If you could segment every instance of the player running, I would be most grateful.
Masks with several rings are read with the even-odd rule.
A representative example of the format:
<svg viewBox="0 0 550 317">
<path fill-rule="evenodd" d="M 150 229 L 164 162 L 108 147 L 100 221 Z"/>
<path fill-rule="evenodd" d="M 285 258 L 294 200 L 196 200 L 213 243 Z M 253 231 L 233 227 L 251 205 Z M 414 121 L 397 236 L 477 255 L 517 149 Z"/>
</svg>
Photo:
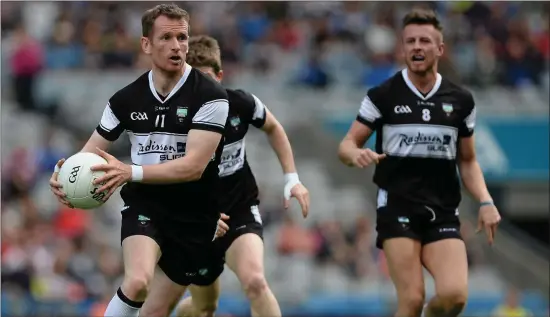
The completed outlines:
<svg viewBox="0 0 550 317">
<path fill-rule="evenodd" d="M 219 247 L 219 258 L 225 260 L 229 268 L 236 274 L 251 305 L 252 316 L 259 317 L 267 316 L 274 317 L 281 316 L 281 310 L 265 279 L 263 262 L 262 221 L 258 208 L 259 203 L 257 183 L 246 158 L 245 137 L 250 125 L 263 130 L 267 135 L 270 143 L 278 157 L 285 175 L 284 197 L 287 209 L 290 197 L 295 197 L 300 203 L 304 218 L 309 214 L 309 195 L 307 189 L 300 183 L 296 170 L 291 147 L 284 129 L 263 103 L 256 96 L 241 90 L 227 90 L 230 107 L 223 154 L 219 170 L 223 194 L 221 211 L 229 216 L 228 224 L 230 229 L 225 236 L 216 240 Z M 221 82 L 223 75 L 219 44 L 214 38 L 206 36 L 198 36 L 190 38 L 187 62 L 216 80 Z M 189 289 L 192 296 L 183 300 L 177 308 L 177 316 L 213 316 L 216 309 L 220 290 L 219 279 L 214 284 L 204 287 L 192 285 Z M 159 307 L 157 311 L 164 311 L 171 305 L 176 304 L 167 300 L 156 303 Z"/>
<path fill-rule="evenodd" d="M 82 150 L 84 152 L 96 152 L 105 158 L 108 164 L 91 168 L 107 173 L 95 182 L 104 185 L 98 190 L 108 192 L 106 199 L 122 184 L 127 183 L 120 192 L 123 201 L 121 237 L 124 263 L 124 280 L 106 309 L 105 316 L 137 316 L 147 295 L 147 302 L 142 309 L 147 310 L 147 304 L 179 294 L 188 284 L 211 285 L 223 271 L 223 261 L 214 255 L 212 242 L 220 214 L 218 186 L 219 182 L 218 169 L 223 148 L 221 140 L 228 114 L 228 97 L 224 88 L 207 76 L 189 66 L 185 61 L 188 48 L 189 14 L 177 6 L 163 4 L 146 11 L 142 18 L 141 50 L 151 58 L 152 69 L 124 88 L 115 93 L 108 102 L 98 127 Z M 133 165 L 126 165 L 104 151 L 123 131 L 127 131 L 131 144 L 131 157 Z M 67 203 L 57 179 L 57 172 L 64 160 L 60 160 L 50 181 L 52 190 L 62 202 Z M 168 312 L 148 312 L 147 317 L 166 316 Z"/>
<path fill-rule="evenodd" d="M 284 129 L 259 98 L 254 95 L 241 90 L 227 90 L 230 103 L 229 115 L 220 170 L 224 195 L 223 212 L 230 217 L 228 223 L 230 229 L 226 235 L 217 240 L 221 254 L 228 266 L 237 276 L 251 304 L 252 316 L 281 316 L 280 308 L 265 279 L 263 265 L 262 221 L 259 212 L 258 188 L 253 174 L 246 158 L 245 137 L 250 125 L 263 130 L 267 134 L 269 141 L 281 164 L 285 178 L 284 196 L 286 209 L 289 205 L 289 197 L 295 197 L 301 205 L 303 217 L 307 217 L 309 210 L 309 192 L 300 182 L 296 170 L 291 147 Z M 220 48 L 216 40 L 208 36 L 197 36 L 191 38 L 186 62 L 221 82 L 223 77 Z M 190 291 L 192 295 L 181 302 L 177 309 L 177 316 L 213 316 L 219 295 L 219 279 L 216 283 L 207 287 L 191 286 Z"/>
<path fill-rule="evenodd" d="M 465 246 L 460 235 L 460 223 L 457 209 L 461 198 L 461 189 L 456 169 L 458 165 L 462 182 L 479 204 L 479 229 L 485 228 L 489 243 L 493 243 L 500 216 L 487 189 L 482 172 L 476 158 L 473 133 L 475 124 L 476 111 L 473 98 L 469 92 L 445 79 L 437 71 L 438 61 L 444 50 L 441 25 L 434 13 L 429 11 L 416 10 L 404 16 L 402 39 L 407 68 L 380 85 L 369 90 L 361 105 L 358 116 L 340 145 L 339 152 L 340 159 L 347 165 L 363 168 L 373 163 L 377 164 L 374 179 L 379 188 L 377 199 L 377 247 L 382 248 L 386 256 L 391 277 L 397 291 L 398 301 L 396 317 L 417 317 L 421 315 L 425 293 L 424 289 L 423 266 L 428 270 L 435 280 L 436 295 L 429 302 L 425 310 L 426 316 L 456 316 L 462 311 L 467 299 L 468 270 Z M 376 152 L 362 148 L 373 132 L 376 131 Z"/>
</svg>

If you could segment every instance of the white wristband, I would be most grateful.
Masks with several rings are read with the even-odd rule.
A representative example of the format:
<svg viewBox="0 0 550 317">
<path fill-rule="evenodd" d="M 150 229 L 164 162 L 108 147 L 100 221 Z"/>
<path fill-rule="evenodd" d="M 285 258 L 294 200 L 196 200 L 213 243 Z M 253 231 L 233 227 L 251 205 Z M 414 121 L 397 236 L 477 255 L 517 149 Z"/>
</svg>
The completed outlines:
<svg viewBox="0 0 550 317">
<path fill-rule="evenodd" d="M 284 198 L 286 199 L 290 199 L 291 191 L 294 186 L 301 183 L 300 181 L 297 173 L 288 173 L 284 175 L 285 181 L 284 194 Z"/>
<path fill-rule="evenodd" d="M 132 173 L 132 177 L 131 177 L 133 182 L 139 182 L 143 180 L 143 166 L 133 165 L 131 167 Z"/>
<path fill-rule="evenodd" d="M 300 183 L 300 181 L 297 173 L 288 173 L 284 175 L 285 183 L 293 182 Z"/>
</svg>

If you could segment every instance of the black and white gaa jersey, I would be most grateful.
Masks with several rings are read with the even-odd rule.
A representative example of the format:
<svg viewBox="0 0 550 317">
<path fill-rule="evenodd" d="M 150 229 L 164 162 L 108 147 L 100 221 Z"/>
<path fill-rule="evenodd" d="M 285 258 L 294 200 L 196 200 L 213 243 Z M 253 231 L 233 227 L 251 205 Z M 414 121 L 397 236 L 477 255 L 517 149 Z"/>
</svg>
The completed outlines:
<svg viewBox="0 0 550 317">
<path fill-rule="evenodd" d="M 453 210 L 457 208 L 461 198 L 460 187 L 457 171 L 456 160 L 460 138 L 472 136 L 474 130 L 476 113 L 473 97 L 469 92 L 443 78 L 438 73 L 434 88 L 425 96 L 409 81 L 406 68 L 380 85 L 369 90 L 362 103 L 356 120 L 376 131 L 376 153 L 386 153 L 387 157 L 376 166 L 374 181 L 379 187 L 392 195 L 432 207 Z"/>
<path fill-rule="evenodd" d="M 228 89 L 227 92 L 230 106 L 224 141 L 224 148 L 219 169 L 219 176 L 221 177 L 222 207 L 222 212 L 229 214 L 233 207 L 240 203 L 247 204 L 258 204 L 258 189 L 255 178 L 247 161 L 245 145 L 245 136 L 248 131 L 249 125 L 259 128 L 263 127 L 266 119 L 266 108 L 262 101 L 254 95 L 242 90 L 232 90 Z"/>
<path fill-rule="evenodd" d="M 140 165 L 159 164 L 183 157 L 185 153 L 188 134 L 191 129 L 198 129 L 224 133 L 228 112 L 227 93 L 223 87 L 202 73 L 187 65 L 184 75 L 168 96 L 162 98 L 154 88 L 152 72 L 145 73 L 132 83 L 116 93 L 110 98 L 96 131 L 105 138 L 112 141 L 116 140 L 123 131 L 127 132 L 131 145 L 131 159 L 133 164 Z M 136 200 L 154 205 L 155 212 L 167 214 L 163 216 L 188 222 L 217 221 L 219 216 L 218 203 L 218 188 L 219 184 L 218 169 L 224 142 L 220 142 L 215 155 L 206 168 L 200 180 L 175 184 L 157 184 L 127 183 L 121 191 L 121 196 L 126 201 Z"/>
</svg>

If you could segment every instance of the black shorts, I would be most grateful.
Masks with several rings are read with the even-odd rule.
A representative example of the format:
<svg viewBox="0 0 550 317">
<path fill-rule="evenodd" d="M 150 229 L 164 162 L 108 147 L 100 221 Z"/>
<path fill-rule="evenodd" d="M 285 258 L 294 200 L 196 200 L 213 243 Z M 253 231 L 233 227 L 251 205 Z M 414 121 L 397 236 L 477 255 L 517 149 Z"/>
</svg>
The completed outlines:
<svg viewBox="0 0 550 317">
<path fill-rule="evenodd" d="M 380 189 L 378 193 L 377 204 L 377 217 L 376 226 L 377 234 L 376 244 L 377 248 L 382 249 L 384 241 L 391 238 L 404 237 L 419 241 L 424 245 L 437 241 L 445 239 L 461 239 L 460 228 L 460 222 L 458 214 L 458 210 L 444 210 L 407 201 L 389 194 L 384 190 Z"/>
<path fill-rule="evenodd" d="M 225 259 L 225 254 L 233 242 L 239 237 L 245 234 L 250 233 L 257 234 L 263 241 L 263 226 L 257 205 L 243 204 L 243 205 L 228 212 L 230 219 L 225 222 L 229 225 L 229 230 L 223 237 L 216 239 L 219 255 L 223 259 Z"/>
<path fill-rule="evenodd" d="M 224 261 L 218 257 L 217 246 L 212 240 L 214 238 L 215 228 L 208 228 L 194 224 L 175 224 L 167 219 L 155 218 L 154 210 L 145 211 L 141 205 L 136 203 L 135 205 L 128 204 L 122 212 L 121 243 L 125 238 L 136 235 L 143 235 L 151 238 L 160 246 L 161 256 L 158 262 L 159 266 L 172 281 L 181 285 L 192 285 L 207 286 L 211 284 L 220 276 L 224 269 Z M 211 238 L 206 239 L 205 230 Z M 197 239 L 196 236 L 204 236 L 205 238 Z"/>
</svg>

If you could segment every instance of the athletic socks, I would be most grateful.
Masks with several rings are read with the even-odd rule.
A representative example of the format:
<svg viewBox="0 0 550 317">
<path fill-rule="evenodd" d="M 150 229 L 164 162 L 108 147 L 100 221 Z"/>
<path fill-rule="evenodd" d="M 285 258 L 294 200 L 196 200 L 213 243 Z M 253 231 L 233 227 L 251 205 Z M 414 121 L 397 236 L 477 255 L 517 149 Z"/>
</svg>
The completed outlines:
<svg viewBox="0 0 550 317">
<path fill-rule="evenodd" d="M 119 288 L 107 307 L 104 316 L 107 317 L 138 317 L 139 311 L 143 304 L 143 302 L 139 302 L 133 301 L 124 295 L 121 289 Z"/>
</svg>

